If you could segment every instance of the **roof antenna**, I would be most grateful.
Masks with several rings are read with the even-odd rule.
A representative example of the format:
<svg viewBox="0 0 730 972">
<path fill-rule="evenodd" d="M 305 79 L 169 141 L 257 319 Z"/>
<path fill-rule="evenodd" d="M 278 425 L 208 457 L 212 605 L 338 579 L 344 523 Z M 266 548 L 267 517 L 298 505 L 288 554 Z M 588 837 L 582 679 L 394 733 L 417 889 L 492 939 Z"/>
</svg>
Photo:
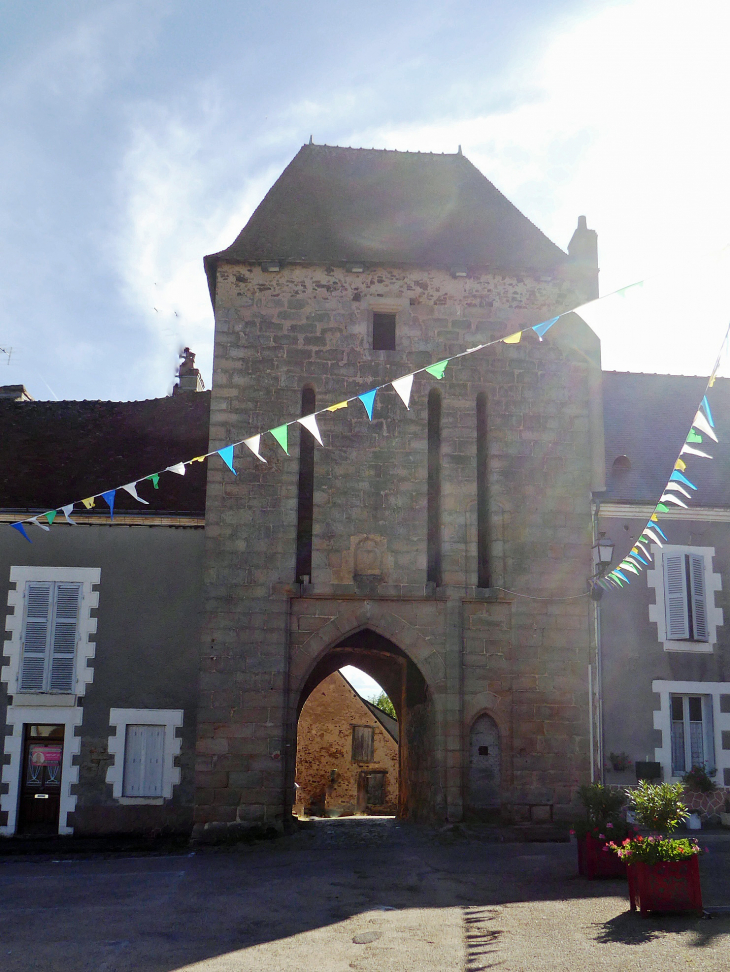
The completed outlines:
<svg viewBox="0 0 730 972">
<path fill-rule="evenodd" d="M 462 148 L 461 144 L 459 144 L 457 153 L 460 157 L 462 154 Z"/>
<path fill-rule="evenodd" d="M 312 145 L 313 143 L 313 137 L 310 133 L 309 145 Z"/>
</svg>

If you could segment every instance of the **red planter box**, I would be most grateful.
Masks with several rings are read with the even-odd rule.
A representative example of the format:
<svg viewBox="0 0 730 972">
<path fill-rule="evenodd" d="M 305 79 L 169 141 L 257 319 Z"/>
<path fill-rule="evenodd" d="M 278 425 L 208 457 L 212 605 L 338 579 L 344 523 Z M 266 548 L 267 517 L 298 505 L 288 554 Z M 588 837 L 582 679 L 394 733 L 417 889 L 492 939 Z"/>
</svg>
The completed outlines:
<svg viewBox="0 0 730 972">
<path fill-rule="evenodd" d="M 698 854 L 684 860 L 651 864 L 640 862 L 628 866 L 630 905 L 632 911 L 639 909 L 642 915 L 650 911 L 669 912 L 703 911 L 699 869 Z"/>
<path fill-rule="evenodd" d="M 578 866 L 579 874 L 590 879 L 603 878 L 625 878 L 627 874 L 627 867 L 623 860 L 613 851 L 604 851 L 605 843 L 587 834 L 583 839 L 578 839 Z"/>
</svg>

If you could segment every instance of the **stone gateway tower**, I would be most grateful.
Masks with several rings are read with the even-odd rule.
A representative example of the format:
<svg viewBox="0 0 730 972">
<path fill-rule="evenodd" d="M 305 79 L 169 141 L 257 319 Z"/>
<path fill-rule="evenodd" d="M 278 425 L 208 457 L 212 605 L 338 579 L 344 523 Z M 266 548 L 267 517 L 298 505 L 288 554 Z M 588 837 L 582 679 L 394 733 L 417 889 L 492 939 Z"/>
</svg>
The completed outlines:
<svg viewBox="0 0 730 972">
<path fill-rule="evenodd" d="M 501 344 L 450 363 L 442 380 L 417 374 L 408 410 L 390 385 L 377 391 L 371 420 L 360 400 L 317 416 L 322 445 L 301 425 L 289 426 L 286 454 L 271 434 L 261 437 L 262 463 L 244 446 L 236 447 L 235 478 L 220 462 L 209 463 L 204 613 L 198 720 L 196 814 L 198 835 L 253 824 L 281 827 L 293 805 L 297 715 L 312 689 L 342 665 L 354 664 L 380 681 L 397 708 L 400 725 L 399 814 L 414 819 L 453 819 L 497 809 L 516 817 L 552 806 L 557 817 L 590 772 L 589 666 L 593 665 L 592 602 L 583 594 L 592 569 L 592 491 L 603 488 L 599 345 L 582 320 L 569 314 L 541 342 L 531 330 L 519 343 Z M 294 157 L 230 248 L 205 259 L 216 324 L 210 448 L 214 449 L 338 403 L 459 352 L 550 318 L 597 295 L 596 239 L 582 217 L 566 254 L 551 242 L 463 156 L 352 149 L 309 144 Z"/>
</svg>

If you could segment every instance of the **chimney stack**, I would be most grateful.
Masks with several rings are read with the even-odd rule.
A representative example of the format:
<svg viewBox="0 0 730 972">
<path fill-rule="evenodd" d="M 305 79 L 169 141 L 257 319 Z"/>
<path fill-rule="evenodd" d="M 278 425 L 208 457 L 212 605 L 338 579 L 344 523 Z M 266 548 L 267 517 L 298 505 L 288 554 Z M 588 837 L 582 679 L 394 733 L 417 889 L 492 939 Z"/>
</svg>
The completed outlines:
<svg viewBox="0 0 730 972">
<path fill-rule="evenodd" d="M 199 371 L 195 366 L 195 354 L 186 346 L 181 355 L 183 359 L 180 365 L 178 371 L 179 382 L 173 386 L 173 394 L 204 391 L 205 386 Z"/>
<path fill-rule="evenodd" d="M 598 278 L 597 233 L 587 227 L 586 216 L 579 216 L 577 227 L 568 245 L 568 252 L 572 268 L 572 274 L 576 287 L 582 291 L 586 301 L 596 299 L 599 295 Z"/>
</svg>

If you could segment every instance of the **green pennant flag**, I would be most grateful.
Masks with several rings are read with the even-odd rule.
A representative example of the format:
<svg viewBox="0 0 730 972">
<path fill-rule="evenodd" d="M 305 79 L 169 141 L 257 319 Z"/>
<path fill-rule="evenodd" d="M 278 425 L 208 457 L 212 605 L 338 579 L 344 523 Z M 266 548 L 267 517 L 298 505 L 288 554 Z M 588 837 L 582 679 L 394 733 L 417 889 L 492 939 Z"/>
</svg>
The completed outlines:
<svg viewBox="0 0 730 972">
<path fill-rule="evenodd" d="M 285 424 L 276 428 L 269 430 L 276 440 L 280 445 L 287 455 L 289 455 L 288 448 L 288 425 Z"/>
<path fill-rule="evenodd" d="M 655 509 L 659 512 L 665 513 L 669 512 L 669 507 L 665 505 L 666 504 L 659 502 L 661 503 L 658 503 Z"/>
<path fill-rule="evenodd" d="M 686 441 L 690 443 L 694 443 L 698 444 L 703 442 L 703 437 L 692 429 L 691 429 L 687 437 Z"/>
<path fill-rule="evenodd" d="M 159 474 L 155 473 L 147 477 L 148 480 L 151 480 L 155 489 L 159 489 Z"/>
<path fill-rule="evenodd" d="M 445 371 L 450 359 L 446 359 L 425 368 L 425 371 L 439 380 L 443 378 Z"/>
<path fill-rule="evenodd" d="M 57 515 L 57 510 L 53 510 L 47 512 L 44 514 L 49 524 L 52 525 Z"/>
</svg>

